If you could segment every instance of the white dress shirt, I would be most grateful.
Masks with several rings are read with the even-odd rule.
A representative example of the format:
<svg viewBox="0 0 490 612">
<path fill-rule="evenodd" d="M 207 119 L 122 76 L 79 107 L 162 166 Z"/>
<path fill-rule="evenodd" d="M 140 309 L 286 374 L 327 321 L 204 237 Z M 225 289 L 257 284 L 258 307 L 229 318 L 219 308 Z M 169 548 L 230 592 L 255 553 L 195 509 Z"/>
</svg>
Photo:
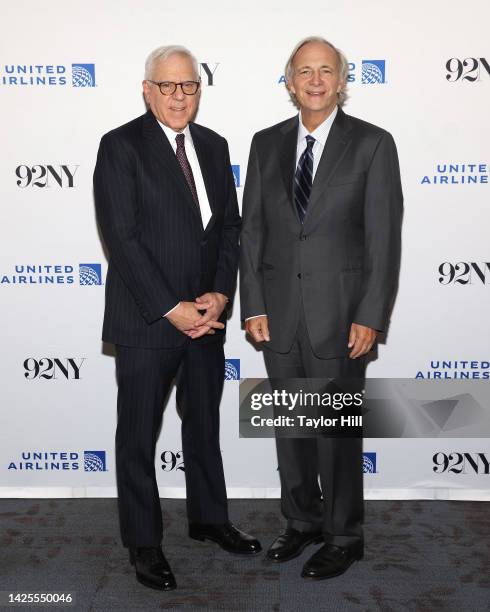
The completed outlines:
<svg viewBox="0 0 490 612">
<path fill-rule="evenodd" d="M 184 141 L 185 149 L 188 160 L 191 167 L 197 192 L 203 225 L 205 229 L 212 215 L 203 177 L 193 142 L 188 124 L 182 132 L 185 136 Z M 158 122 L 169 141 L 173 149 L 174 153 L 176 153 L 177 144 L 175 139 L 178 133 L 172 129 L 158 121 Z"/>
<path fill-rule="evenodd" d="M 315 140 L 312 150 L 313 154 L 313 167 L 312 180 L 314 180 L 317 169 L 327 140 L 330 130 L 338 111 L 337 105 L 332 112 L 313 132 L 309 132 L 304 125 L 300 113 L 299 118 L 299 125 L 296 154 L 296 162 L 295 167 L 297 167 L 300 158 L 307 145 L 306 136 L 311 135 Z M 263 315 L 255 315 L 246 319 L 249 320 Z"/>
<path fill-rule="evenodd" d="M 300 158 L 307 145 L 306 138 L 307 135 L 312 136 L 315 140 L 312 150 L 313 154 L 313 169 L 312 180 L 314 180 L 317 169 L 330 131 L 332 125 L 337 114 L 338 107 L 336 106 L 332 112 L 314 131 L 310 133 L 303 124 L 302 120 L 300 115 L 298 135 L 296 157 L 296 168 Z"/>
<path fill-rule="evenodd" d="M 188 124 L 182 132 L 185 136 L 184 143 L 187 158 L 191 167 L 193 175 L 197 193 L 203 226 L 205 228 L 211 218 L 212 214 L 202 174 Z M 177 148 L 176 137 L 178 133 L 169 127 L 158 121 L 158 122 L 167 138 L 175 154 Z M 179 301 L 173 308 L 163 315 L 164 317 L 171 313 L 180 303 Z"/>
</svg>

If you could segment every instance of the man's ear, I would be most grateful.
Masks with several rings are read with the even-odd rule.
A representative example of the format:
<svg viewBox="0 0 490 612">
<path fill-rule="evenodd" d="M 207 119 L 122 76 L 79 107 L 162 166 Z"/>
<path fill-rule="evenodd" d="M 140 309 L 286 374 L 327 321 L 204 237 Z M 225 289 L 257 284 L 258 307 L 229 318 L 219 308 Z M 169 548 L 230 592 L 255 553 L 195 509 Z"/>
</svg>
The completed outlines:
<svg viewBox="0 0 490 612">
<path fill-rule="evenodd" d="M 143 80 L 142 82 L 143 92 L 144 98 L 146 103 L 149 104 L 148 98 L 149 90 L 149 86 L 146 80 Z"/>
</svg>

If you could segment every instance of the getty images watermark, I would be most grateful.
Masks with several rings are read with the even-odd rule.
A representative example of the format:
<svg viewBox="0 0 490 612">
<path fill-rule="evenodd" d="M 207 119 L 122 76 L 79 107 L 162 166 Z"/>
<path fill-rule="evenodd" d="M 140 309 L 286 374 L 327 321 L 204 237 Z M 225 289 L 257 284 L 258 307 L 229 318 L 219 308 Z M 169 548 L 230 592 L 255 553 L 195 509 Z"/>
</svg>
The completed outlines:
<svg viewBox="0 0 490 612">
<path fill-rule="evenodd" d="M 296 379 L 243 379 L 240 386 L 240 433 L 247 437 L 262 437 L 272 435 L 290 437 L 309 437 L 313 435 L 326 435 L 330 437 L 359 437 L 362 432 L 362 408 L 364 401 L 363 381 L 330 379 Z"/>
<path fill-rule="evenodd" d="M 393 438 L 490 438 L 490 382 L 486 380 L 471 380 L 357 379 L 244 379 L 240 383 L 240 437 L 307 437 L 316 436 L 339 437 Z"/>
<path fill-rule="evenodd" d="M 314 415 L 314 413 L 327 409 L 338 411 L 348 408 L 361 408 L 363 404 L 363 392 L 348 393 L 350 392 L 308 391 L 301 389 L 295 392 L 288 391 L 284 388 L 276 389 L 269 393 L 252 393 L 250 399 L 250 410 L 258 411 L 266 407 L 272 407 L 278 414 L 274 417 L 266 417 L 256 414 L 251 417 L 250 422 L 253 427 L 273 426 L 278 427 L 294 427 L 318 429 L 328 427 L 332 428 L 339 427 L 362 427 L 362 414 L 347 414 L 334 417 L 323 414 Z M 294 415 L 281 414 L 284 410 L 290 412 L 297 410 Z M 324 383 L 327 388 L 329 383 Z"/>
</svg>

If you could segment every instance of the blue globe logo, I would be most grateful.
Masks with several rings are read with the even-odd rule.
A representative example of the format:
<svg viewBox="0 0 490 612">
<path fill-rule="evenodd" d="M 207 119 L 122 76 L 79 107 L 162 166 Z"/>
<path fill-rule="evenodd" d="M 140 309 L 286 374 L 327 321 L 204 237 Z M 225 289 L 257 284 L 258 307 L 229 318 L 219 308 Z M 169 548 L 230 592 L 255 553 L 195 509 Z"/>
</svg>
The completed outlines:
<svg viewBox="0 0 490 612">
<path fill-rule="evenodd" d="M 374 464 L 370 458 L 364 455 L 363 460 L 363 473 L 375 473 L 374 466 Z"/>
<path fill-rule="evenodd" d="M 225 374 L 224 376 L 225 380 L 238 380 L 238 371 L 236 367 L 231 363 L 227 360 L 225 363 Z"/>
<path fill-rule="evenodd" d="M 92 268 L 87 266 L 80 265 L 79 273 L 80 275 L 80 285 L 100 285 L 101 281 L 99 276 L 97 272 Z"/>
<path fill-rule="evenodd" d="M 380 68 L 376 65 L 372 63 L 365 62 L 362 66 L 362 84 L 368 84 L 383 83 L 384 81 L 383 73 Z"/>
<path fill-rule="evenodd" d="M 86 452 L 84 456 L 84 470 L 89 472 L 100 471 L 105 471 L 104 461 L 99 456 L 92 453 Z"/>
<path fill-rule="evenodd" d="M 72 85 L 75 87 L 94 87 L 95 85 L 93 76 L 88 69 L 82 66 L 78 65 L 73 65 L 72 70 Z"/>
</svg>

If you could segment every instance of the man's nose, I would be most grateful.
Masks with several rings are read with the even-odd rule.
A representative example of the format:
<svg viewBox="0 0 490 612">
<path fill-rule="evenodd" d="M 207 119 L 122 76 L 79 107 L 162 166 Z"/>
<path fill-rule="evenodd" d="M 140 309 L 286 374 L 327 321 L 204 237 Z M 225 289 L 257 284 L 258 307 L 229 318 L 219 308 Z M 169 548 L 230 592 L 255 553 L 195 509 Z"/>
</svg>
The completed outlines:
<svg viewBox="0 0 490 612">
<path fill-rule="evenodd" d="M 310 81 L 312 84 L 321 84 L 322 82 L 322 74 L 319 70 L 317 71 L 313 71 L 311 76 Z"/>
<path fill-rule="evenodd" d="M 182 86 L 179 84 L 178 84 L 175 91 L 173 95 L 173 98 L 180 101 L 184 99 L 185 98 L 185 94 L 183 93 Z"/>
</svg>

